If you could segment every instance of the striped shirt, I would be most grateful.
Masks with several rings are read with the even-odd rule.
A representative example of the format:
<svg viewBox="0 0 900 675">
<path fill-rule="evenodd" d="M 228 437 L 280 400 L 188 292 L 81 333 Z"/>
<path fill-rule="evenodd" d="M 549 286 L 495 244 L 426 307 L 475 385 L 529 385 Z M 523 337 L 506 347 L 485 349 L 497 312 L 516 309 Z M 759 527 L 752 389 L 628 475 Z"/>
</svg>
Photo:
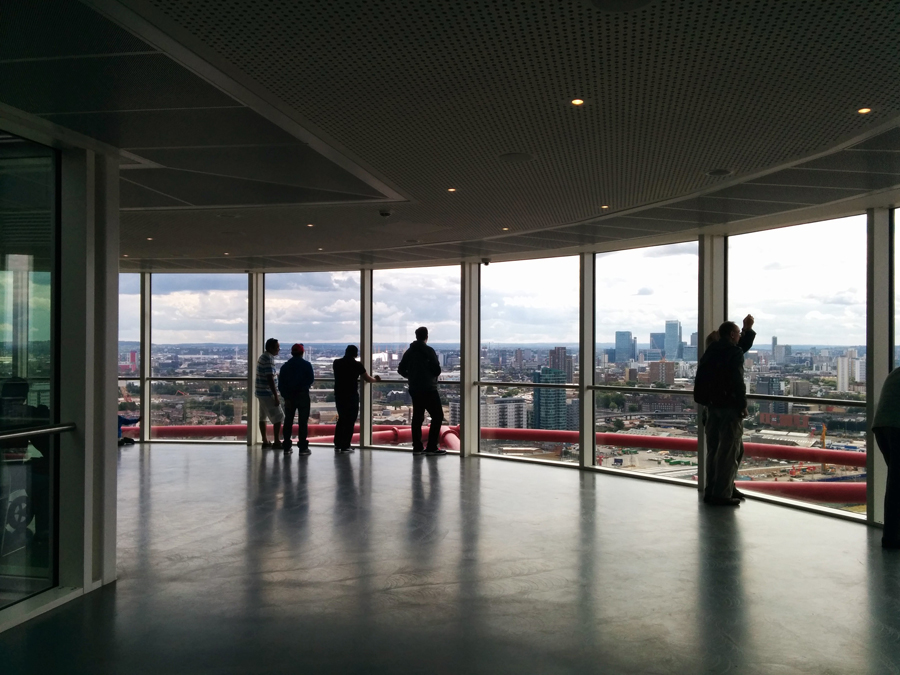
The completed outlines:
<svg viewBox="0 0 900 675">
<path fill-rule="evenodd" d="M 274 356 L 266 351 L 259 357 L 256 372 L 255 395 L 258 397 L 270 397 L 273 395 L 268 381 L 268 375 L 274 377 L 277 389 L 277 377 Z"/>
</svg>

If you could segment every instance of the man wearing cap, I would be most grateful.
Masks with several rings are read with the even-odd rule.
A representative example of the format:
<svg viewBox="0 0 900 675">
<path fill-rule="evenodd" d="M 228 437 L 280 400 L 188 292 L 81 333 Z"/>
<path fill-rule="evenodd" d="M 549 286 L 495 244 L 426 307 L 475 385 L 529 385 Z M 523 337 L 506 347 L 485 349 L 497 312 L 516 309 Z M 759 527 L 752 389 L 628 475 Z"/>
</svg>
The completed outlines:
<svg viewBox="0 0 900 675">
<path fill-rule="evenodd" d="M 274 357 L 280 352 L 280 345 L 277 339 L 271 338 L 265 342 L 265 350 L 258 360 L 255 385 L 255 394 L 260 406 L 259 425 L 263 448 L 270 447 L 266 434 L 266 418 L 273 423 L 274 437 L 274 442 L 271 447 L 281 449 L 280 433 L 284 415 L 279 399 L 275 381 L 276 373 Z"/>
<path fill-rule="evenodd" d="M 291 453 L 291 434 L 295 412 L 298 417 L 298 454 L 303 455 L 311 454 L 308 443 L 308 420 L 310 412 L 310 400 L 309 389 L 314 381 L 314 374 L 311 364 L 303 359 L 304 351 L 304 344 L 298 343 L 292 346 L 291 353 L 292 357 L 280 368 L 278 387 L 284 399 L 285 418 L 283 448 L 285 455 Z"/>
<path fill-rule="evenodd" d="M 413 405 L 413 413 L 411 427 L 414 455 L 445 455 L 447 451 L 439 448 L 440 433 L 443 420 L 443 409 L 437 385 L 438 376 L 442 373 L 440 363 L 433 348 L 427 346 L 428 330 L 425 326 L 415 329 L 416 341 L 410 344 L 409 348 L 404 354 L 398 366 L 398 373 L 408 379 L 408 387 Z M 422 426 L 426 410 L 432 418 L 426 448 L 422 443 Z"/>
</svg>

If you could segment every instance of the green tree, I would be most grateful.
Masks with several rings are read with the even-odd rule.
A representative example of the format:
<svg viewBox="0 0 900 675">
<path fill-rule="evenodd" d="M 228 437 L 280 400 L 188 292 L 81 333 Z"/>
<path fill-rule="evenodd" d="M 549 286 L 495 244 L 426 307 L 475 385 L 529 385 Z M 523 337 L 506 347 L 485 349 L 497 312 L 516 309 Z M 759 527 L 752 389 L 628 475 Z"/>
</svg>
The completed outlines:
<svg viewBox="0 0 900 675">
<path fill-rule="evenodd" d="M 624 428 L 625 424 L 624 424 L 623 420 L 617 418 L 612 421 L 612 425 L 613 427 L 616 431 L 620 431 Z"/>
<path fill-rule="evenodd" d="M 628 409 L 631 412 L 638 412 L 639 410 L 639 406 L 635 404 L 629 404 Z"/>
</svg>

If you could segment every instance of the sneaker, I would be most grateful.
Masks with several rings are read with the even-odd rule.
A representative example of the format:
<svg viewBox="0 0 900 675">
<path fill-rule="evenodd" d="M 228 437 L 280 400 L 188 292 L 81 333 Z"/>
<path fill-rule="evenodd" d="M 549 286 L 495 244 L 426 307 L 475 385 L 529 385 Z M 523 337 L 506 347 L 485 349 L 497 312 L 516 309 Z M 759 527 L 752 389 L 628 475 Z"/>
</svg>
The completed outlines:
<svg viewBox="0 0 900 675">
<path fill-rule="evenodd" d="M 272 444 L 272 448 L 275 450 L 279 450 L 284 448 L 281 442 L 277 441 Z"/>
<path fill-rule="evenodd" d="M 298 455 L 304 456 L 309 455 L 311 455 L 311 451 L 309 448 L 305 448 L 299 449 L 298 447 Z"/>
<path fill-rule="evenodd" d="M 283 450 L 285 456 L 293 453 L 293 449 L 290 447 L 285 447 Z"/>
<path fill-rule="evenodd" d="M 413 449 L 412 454 L 416 456 L 423 455 L 427 454 L 423 447 L 419 449 Z"/>
<path fill-rule="evenodd" d="M 267 449 L 271 447 L 271 444 L 266 440 L 264 440 L 261 445 L 262 449 Z"/>
<path fill-rule="evenodd" d="M 431 449 L 433 450 L 428 450 L 424 453 L 428 456 L 440 456 L 449 454 L 445 449 Z"/>
<path fill-rule="evenodd" d="M 739 499 L 741 501 L 745 501 L 746 499 L 746 495 L 742 492 L 737 489 L 738 488 L 733 488 L 731 496 L 733 498 Z"/>
</svg>

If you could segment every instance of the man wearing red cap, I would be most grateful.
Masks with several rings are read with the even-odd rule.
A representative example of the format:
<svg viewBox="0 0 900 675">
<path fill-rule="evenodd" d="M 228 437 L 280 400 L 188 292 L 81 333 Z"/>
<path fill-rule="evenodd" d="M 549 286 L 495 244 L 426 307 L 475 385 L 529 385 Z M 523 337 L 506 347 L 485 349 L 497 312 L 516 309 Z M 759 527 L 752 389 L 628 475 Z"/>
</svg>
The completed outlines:
<svg viewBox="0 0 900 675">
<path fill-rule="evenodd" d="M 291 442 L 291 434 L 295 412 L 298 417 L 298 455 L 311 455 L 308 442 L 308 422 L 310 411 L 310 400 L 309 389 L 314 381 L 314 374 L 311 364 L 303 359 L 304 345 L 298 342 L 291 347 L 291 358 L 281 368 L 278 380 L 278 387 L 284 401 L 284 410 L 285 414 L 283 448 L 285 455 L 292 453 Z"/>
</svg>

